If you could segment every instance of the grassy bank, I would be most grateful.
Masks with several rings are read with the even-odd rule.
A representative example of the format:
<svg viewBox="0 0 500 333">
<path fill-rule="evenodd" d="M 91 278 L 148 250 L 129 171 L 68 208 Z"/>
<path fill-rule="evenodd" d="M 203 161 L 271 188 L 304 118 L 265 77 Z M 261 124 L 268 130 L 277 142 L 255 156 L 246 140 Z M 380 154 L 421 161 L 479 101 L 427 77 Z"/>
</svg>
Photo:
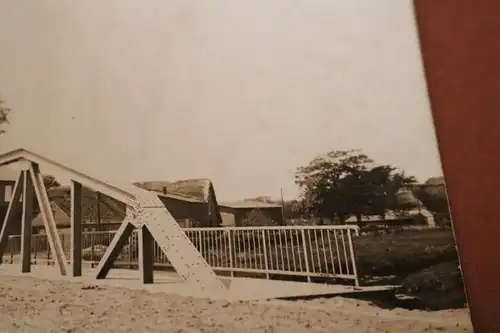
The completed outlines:
<svg viewBox="0 0 500 333">
<path fill-rule="evenodd" d="M 379 279 L 377 283 L 393 283 L 402 285 L 402 292 L 408 295 L 417 297 L 425 308 L 434 310 L 463 307 L 466 301 L 461 273 L 458 267 L 458 256 L 455 246 L 455 241 L 451 230 L 426 230 L 424 231 L 404 231 L 363 235 L 356 239 L 356 254 L 359 273 L 365 280 L 369 280 L 376 276 L 386 278 Z"/>
</svg>

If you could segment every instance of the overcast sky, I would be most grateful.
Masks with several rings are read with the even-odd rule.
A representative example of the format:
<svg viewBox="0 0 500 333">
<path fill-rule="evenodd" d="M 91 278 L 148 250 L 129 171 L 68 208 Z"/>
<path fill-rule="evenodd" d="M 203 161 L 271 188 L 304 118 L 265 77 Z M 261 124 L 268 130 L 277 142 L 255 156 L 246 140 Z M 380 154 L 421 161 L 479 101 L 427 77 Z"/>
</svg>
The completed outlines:
<svg viewBox="0 0 500 333">
<path fill-rule="evenodd" d="M 1 0 L 0 5 L 0 96 L 14 109 L 8 132 L 0 141 L 1 150 L 24 147 L 85 170 L 98 169 L 114 180 L 173 180 L 191 178 L 211 178 L 220 201 L 262 195 L 278 196 L 282 187 L 286 198 L 294 198 L 298 192 L 292 178 L 296 167 L 306 164 L 317 155 L 335 149 L 360 148 L 377 162 L 393 164 L 422 179 L 442 174 L 427 97 L 411 0 L 216 0 L 204 1 L 182 0 L 73 0 Z"/>
</svg>

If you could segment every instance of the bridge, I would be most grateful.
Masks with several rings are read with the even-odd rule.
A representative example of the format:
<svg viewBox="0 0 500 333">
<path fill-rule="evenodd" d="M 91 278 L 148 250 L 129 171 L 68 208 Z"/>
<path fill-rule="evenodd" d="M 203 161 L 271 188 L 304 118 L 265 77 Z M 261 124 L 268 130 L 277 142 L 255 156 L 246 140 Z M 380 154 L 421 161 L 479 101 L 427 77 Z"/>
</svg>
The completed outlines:
<svg viewBox="0 0 500 333">
<path fill-rule="evenodd" d="M 355 285 L 336 284 L 332 285 L 289 281 L 280 281 L 235 277 L 220 277 L 214 270 L 222 268 L 210 260 L 213 254 L 207 256 L 207 245 L 204 254 L 202 235 L 209 233 L 219 233 L 218 237 L 209 237 L 213 248 L 219 246 L 219 253 L 231 253 L 229 258 L 233 266 L 235 259 L 235 235 L 251 231 L 253 238 L 253 250 L 266 248 L 272 237 L 266 229 L 238 228 L 234 230 L 218 228 L 210 228 L 203 230 L 183 230 L 175 220 L 155 193 L 130 184 L 101 180 L 75 168 L 24 149 L 19 149 L 0 155 L 0 166 L 16 163 L 22 165 L 0 233 L 0 259 L 4 260 L 0 268 L 0 274 L 13 275 L 21 274 L 46 278 L 85 281 L 90 283 L 115 285 L 120 280 L 121 286 L 138 288 L 192 296 L 204 296 L 228 299 L 264 299 L 276 297 L 282 298 L 318 295 L 335 295 L 359 293 L 368 293 L 394 290 L 393 286 L 359 287 L 352 241 L 352 231 L 357 232 L 356 227 L 340 226 L 332 228 L 337 240 L 337 231 L 341 233 L 345 259 L 343 266 L 348 272 L 333 272 L 333 277 L 352 279 Z M 124 203 L 127 207 L 125 219 L 117 231 L 109 234 L 109 241 L 95 268 L 83 269 L 83 241 L 87 235 L 82 231 L 82 187 L 89 188 Z M 56 226 L 41 172 L 45 167 L 56 171 L 71 180 L 71 223 L 69 248 L 63 247 L 62 236 Z M 54 264 L 58 269 L 58 274 L 54 274 L 54 268 L 50 266 L 33 265 L 33 240 L 41 235 L 32 235 L 33 198 L 37 200 L 45 230 L 44 238 L 47 242 L 47 249 Z M 311 237 L 329 237 L 331 233 L 322 234 L 328 228 L 315 228 L 277 227 L 282 229 L 275 233 L 281 242 L 283 231 L 302 239 L 300 243 L 305 254 L 312 245 Z M 136 264 L 140 275 L 134 279 L 135 271 L 111 269 L 119 262 L 125 246 L 131 254 L 132 243 L 136 248 Z M 13 237 L 20 237 L 19 253 L 20 271 L 5 262 L 5 254 Z M 162 255 L 178 275 L 155 272 L 155 266 Z M 21 236 L 9 234 L 17 210 L 21 205 Z M 257 256 L 261 262 L 266 262 L 264 272 L 267 276 L 283 272 L 269 266 L 270 255 Z M 237 244 L 249 247 L 252 241 Z M 293 242 L 294 236 L 283 239 Z M 296 258 L 287 256 L 287 263 Z M 329 260 L 324 252 L 324 263 Z M 313 272 L 307 272 L 309 281 Z M 319 272 L 317 276 L 329 276 Z M 305 265 L 310 265 L 306 256 Z M 220 234 L 229 236 L 220 238 Z"/>
</svg>

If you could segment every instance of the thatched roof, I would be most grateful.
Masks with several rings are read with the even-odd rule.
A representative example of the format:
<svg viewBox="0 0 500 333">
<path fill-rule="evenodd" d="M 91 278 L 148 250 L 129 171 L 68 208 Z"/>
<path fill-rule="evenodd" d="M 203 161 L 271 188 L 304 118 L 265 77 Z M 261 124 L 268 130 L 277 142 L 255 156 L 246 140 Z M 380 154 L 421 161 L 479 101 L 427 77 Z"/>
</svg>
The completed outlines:
<svg viewBox="0 0 500 333">
<path fill-rule="evenodd" d="M 70 225 L 70 216 L 58 205 L 54 202 L 51 202 L 51 207 L 52 209 L 55 222 L 57 227 L 69 227 Z M 39 214 L 33 219 L 32 223 L 32 227 L 42 227 L 44 226 L 43 221 L 40 214 Z"/>
<path fill-rule="evenodd" d="M 229 202 L 219 203 L 219 207 L 226 207 L 236 209 L 255 209 L 276 208 L 281 208 L 281 205 L 276 204 L 272 203 L 256 201 L 243 200 L 241 201 Z"/>
<path fill-rule="evenodd" d="M 443 185 L 445 184 L 444 177 L 442 176 L 438 177 L 432 177 L 427 180 L 424 184 L 425 185 Z"/>
<path fill-rule="evenodd" d="M 193 198 L 204 202 L 208 202 L 209 198 L 209 192 L 212 185 L 211 181 L 208 179 L 190 179 L 186 180 L 182 180 L 173 182 L 165 181 L 146 181 L 136 182 L 133 184 L 144 189 L 145 189 L 162 193 L 165 187 L 168 196 L 170 194 L 179 197 L 180 200 L 182 197 Z"/>
<path fill-rule="evenodd" d="M 124 204 L 101 193 L 100 198 L 100 210 L 101 220 L 114 221 L 122 221 L 126 213 L 126 208 Z M 98 217 L 97 214 L 97 205 L 98 201 L 96 192 L 87 188 L 83 188 L 83 220 L 86 222 L 97 222 Z M 48 195 L 51 201 L 55 202 L 69 217 L 71 213 L 71 198 L 70 194 L 71 190 L 69 186 L 58 186 L 60 187 L 55 187 L 48 190 Z"/>
<path fill-rule="evenodd" d="M 423 205 L 422 203 L 411 191 L 407 190 L 400 190 L 394 195 L 396 195 L 396 199 L 398 203 L 401 207 L 422 207 Z"/>
</svg>

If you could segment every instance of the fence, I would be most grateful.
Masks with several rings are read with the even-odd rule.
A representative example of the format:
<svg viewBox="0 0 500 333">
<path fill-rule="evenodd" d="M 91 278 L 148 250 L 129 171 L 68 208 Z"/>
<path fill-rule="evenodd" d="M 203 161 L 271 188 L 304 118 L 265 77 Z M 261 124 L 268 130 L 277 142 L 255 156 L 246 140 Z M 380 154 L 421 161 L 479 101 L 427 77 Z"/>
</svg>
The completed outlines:
<svg viewBox="0 0 500 333">
<path fill-rule="evenodd" d="M 285 227 L 237 227 L 215 228 L 187 228 L 183 229 L 199 251 L 216 272 L 225 272 L 233 276 L 237 273 L 246 273 L 264 275 L 267 279 L 279 276 L 294 276 L 306 278 L 310 282 L 312 277 L 319 277 L 353 281 L 358 286 L 358 278 L 353 241 L 353 237 L 358 235 L 358 228 L 354 226 L 287 226 Z M 115 234 L 115 231 L 93 231 L 83 233 L 82 237 L 83 251 L 83 260 L 89 264 L 93 265 L 99 262 Z M 32 235 L 32 263 L 37 264 L 53 264 L 46 235 L 41 234 Z M 122 250 L 114 265 L 121 266 L 136 267 L 138 262 L 138 236 L 134 232 Z M 20 247 L 20 236 L 16 235 L 9 238 L 6 262 L 14 263 L 19 261 Z M 172 267 L 166 256 L 155 242 L 153 254 L 156 267 Z M 70 233 L 59 233 L 67 259 L 70 257 Z"/>
</svg>

